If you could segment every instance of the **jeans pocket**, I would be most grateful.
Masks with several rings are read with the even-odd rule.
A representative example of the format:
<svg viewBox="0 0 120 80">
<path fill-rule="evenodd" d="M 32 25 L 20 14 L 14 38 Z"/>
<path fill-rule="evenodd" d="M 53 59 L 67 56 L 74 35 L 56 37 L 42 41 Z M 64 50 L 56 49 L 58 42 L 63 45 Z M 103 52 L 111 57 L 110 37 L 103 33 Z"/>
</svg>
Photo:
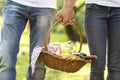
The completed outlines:
<svg viewBox="0 0 120 80">
<path fill-rule="evenodd" d="M 88 11 L 92 11 L 96 8 L 96 4 L 86 4 L 86 7 L 85 5 L 86 9 L 87 13 Z"/>
<path fill-rule="evenodd" d="M 12 10 L 12 7 L 8 6 L 9 7 L 5 8 L 3 18 L 4 16 L 4 21 L 3 19 L 4 24 L 11 25 L 12 25 L 17 21 L 16 16 L 16 12 Z"/>
<path fill-rule="evenodd" d="M 23 10 L 22 6 L 18 5 L 16 5 L 18 4 L 11 1 L 10 1 L 8 2 L 7 2 L 4 8 L 4 13 L 3 11 L 4 15 L 3 13 L 4 21 L 3 19 L 4 24 L 11 25 L 12 25 L 18 22 L 18 20 L 23 19 L 20 17 L 24 15 L 22 14 L 25 13 Z"/>
</svg>

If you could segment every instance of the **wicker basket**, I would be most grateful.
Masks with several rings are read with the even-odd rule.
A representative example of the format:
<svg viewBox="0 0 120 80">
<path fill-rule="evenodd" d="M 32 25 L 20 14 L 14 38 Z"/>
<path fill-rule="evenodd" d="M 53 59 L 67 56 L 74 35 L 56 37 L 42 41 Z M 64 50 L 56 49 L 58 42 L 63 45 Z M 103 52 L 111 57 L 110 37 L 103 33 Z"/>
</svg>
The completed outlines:
<svg viewBox="0 0 120 80">
<path fill-rule="evenodd" d="M 55 24 L 51 26 L 46 36 L 44 43 L 44 47 L 42 53 L 41 52 L 40 57 L 43 61 L 45 65 L 53 69 L 62 71 L 66 72 L 71 73 L 75 72 L 82 68 L 85 64 L 90 62 L 91 61 L 87 60 L 80 58 L 66 58 L 68 57 L 64 58 L 62 56 L 56 55 L 48 51 L 47 47 L 48 41 L 50 34 L 50 33 L 53 29 L 59 22 L 56 22 Z M 80 34 L 80 46 L 79 53 L 81 51 L 82 45 L 82 34 L 80 28 L 77 23 L 73 24 L 75 25 L 77 29 Z"/>
</svg>

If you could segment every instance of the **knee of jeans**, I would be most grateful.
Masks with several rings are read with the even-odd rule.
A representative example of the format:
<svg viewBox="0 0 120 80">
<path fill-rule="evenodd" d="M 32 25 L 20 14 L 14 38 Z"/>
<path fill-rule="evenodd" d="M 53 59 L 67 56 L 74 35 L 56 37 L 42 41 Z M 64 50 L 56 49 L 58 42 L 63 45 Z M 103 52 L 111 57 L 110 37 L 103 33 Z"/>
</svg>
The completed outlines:
<svg viewBox="0 0 120 80">
<path fill-rule="evenodd" d="M 108 70 L 111 71 L 120 71 L 120 66 L 108 66 Z"/>
</svg>

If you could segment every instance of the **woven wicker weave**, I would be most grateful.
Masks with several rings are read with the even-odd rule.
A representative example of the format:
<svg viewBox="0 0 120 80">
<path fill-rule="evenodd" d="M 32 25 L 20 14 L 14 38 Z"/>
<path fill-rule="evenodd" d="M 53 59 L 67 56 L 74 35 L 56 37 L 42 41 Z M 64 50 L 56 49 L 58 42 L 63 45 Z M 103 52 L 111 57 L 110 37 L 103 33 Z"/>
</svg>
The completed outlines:
<svg viewBox="0 0 120 80">
<path fill-rule="evenodd" d="M 55 24 L 51 26 L 46 36 L 44 43 L 44 47 L 42 53 L 41 52 L 40 57 L 43 61 L 45 65 L 53 69 L 54 69 L 70 73 L 72 72 L 72 73 L 77 71 L 81 69 L 85 64 L 90 62 L 91 61 L 80 58 L 66 58 L 68 57 L 65 58 L 59 55 L 56 55 L 48 51 L 47 47 L 48 43 L 48 38 L 49 40 L 50 33 L 53 29 L 59 22 L 56 22 Z M 82 34 L 80 28 L 76 22 L 74 25 L 74 27 L 75 25 L 77 29 L 80 34 L 80 46 L 79 53 L 81 51 L 82 45 Z"/>
</svg>

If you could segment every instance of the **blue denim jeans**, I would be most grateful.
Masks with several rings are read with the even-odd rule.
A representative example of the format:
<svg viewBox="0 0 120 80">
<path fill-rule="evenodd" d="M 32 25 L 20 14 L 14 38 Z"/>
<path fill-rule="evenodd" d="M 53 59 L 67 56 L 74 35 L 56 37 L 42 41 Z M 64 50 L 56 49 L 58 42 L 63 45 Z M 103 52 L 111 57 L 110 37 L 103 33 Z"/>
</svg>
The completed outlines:
<svg viewBox="0 0 120 80">
<path fill-rule="evenodd" d="M 120 7 L 110 7 L 102 6 L 95 4 L 86 4 L 85 13 L 85 30 L 86 34 L 91 55 L 97 55 L 98 59 L 93 61 L 92 60 L 91 67 L 90 80 L 104 80 L 104 72 L 106 64 L 107 62 L 108 71 L 107 80 L 120 80 Z"/>
<path fill-rule="evenodd" d="M 16 80 L 16 67 L 17 55 L 19 51 L 19 44 L 21 36 L 22 33 L 25 28 L 27 22 L 29 19 L 30 27 L 30 49 L 29 58 L 32 54 L 33 48 L 36 46 L 43 46 L 43 42 L 46 34 L 49 29 L 50 25 L 51 27 L 52 20 L 54 13 L 54 9 L 50 8 L 39 8 L 22 5 L 18 3 L 11 1 L 7 1 L 4 8 L 3 17 L 3 25 L 1 30 L 0 41 L 1 41 L 0 44 L 0 80 Z M 36 63 L 35 73 L 32 77 L 31 72 L 31 67 L 29 67 L 28 72 L 27 80 L 44 80 L 46 70 L 43 63 L 38 58 L 38 61 Z"/>
</svg>

